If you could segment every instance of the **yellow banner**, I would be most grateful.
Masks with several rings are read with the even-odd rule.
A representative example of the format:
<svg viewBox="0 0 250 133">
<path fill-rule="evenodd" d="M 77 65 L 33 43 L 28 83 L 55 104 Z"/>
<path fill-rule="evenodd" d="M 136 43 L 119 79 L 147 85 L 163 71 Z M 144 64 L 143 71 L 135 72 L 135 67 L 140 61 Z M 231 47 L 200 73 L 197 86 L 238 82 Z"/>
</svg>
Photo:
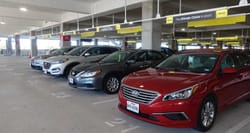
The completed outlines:
<svg viewBox="0 0 250 133">
<path fill-rule="evenodd" d="M 133 27 L 118 29 L 117 32 L 119 34 L 124 34 L 137 33 L 142 31 L 142 27 L 140 26 L 136 26 L 138 27 Z"/>
<path fill-rule="evenodd" d="M 82 34 L 81 32 L 81 37 L 91 37 L 95 35 L 95 32 L 83 32 Z"/>
<path fill-rule="evenodd" d="M 237 41 L 235 42 L 229 42 L 225 43 L 228 45 L 235 46 L 241 46 L 241 42 Z"/>
<path fill-rule="evenodd" d="M 241 39 L 242 38 L 237 37 L 239 36 L 234 36 L 232 37 L 218 37 L 217 36 L 216 41 L 237 41 Z"/>
<path fill-rule="evenodd" d="M 188 22 L 188 27 L 202 27 L 217 26 L 224 25 L 235 24 L 241 22 L 246 22 L 246 16 L 244 15 L 242 16 L 235 16 L 229 17 L 219 18 L 207 20 L 196 21 Z"/>
</svg>

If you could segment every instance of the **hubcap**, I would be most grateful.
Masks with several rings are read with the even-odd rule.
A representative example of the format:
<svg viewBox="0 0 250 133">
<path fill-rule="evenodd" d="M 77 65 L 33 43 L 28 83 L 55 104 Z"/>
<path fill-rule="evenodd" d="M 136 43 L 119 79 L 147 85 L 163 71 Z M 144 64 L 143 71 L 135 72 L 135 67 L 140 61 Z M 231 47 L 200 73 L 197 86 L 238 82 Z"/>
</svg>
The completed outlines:
<svg viewBox="0 0 250 133">
<path fill-rule="evenodd" d="M 214 105 L 211 101 L 207 101 L 209 102 L 206 102 L 202 109 L 201 116 L 202 114 L 201 118 L 203 126 L 208 127 L 211 125 L 214 119 L 215 111 Z"/>
<path fill-rule="evenodd" d="M 108 91 L 113 92 L 117 91 L 119 87 L 119 80 L 117 78 L 113 77 L 112 77 L 110 78 L 109 78 L 106 85 L 108 90 Z"/>
</svg>

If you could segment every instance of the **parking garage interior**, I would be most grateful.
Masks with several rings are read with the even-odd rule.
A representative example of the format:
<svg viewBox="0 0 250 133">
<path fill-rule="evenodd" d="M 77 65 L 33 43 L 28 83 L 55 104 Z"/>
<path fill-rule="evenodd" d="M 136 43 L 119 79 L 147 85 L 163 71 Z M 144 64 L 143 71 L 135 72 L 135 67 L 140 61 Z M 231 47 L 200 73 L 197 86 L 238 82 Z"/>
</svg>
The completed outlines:
<svg viewBox="0 0 250 133">
<path fill-rule="evenodd" d="M 191 128 L 176 128 L 160 126 L 136 119 L 121 112 L 118 108 L 119 100 L 117 94 L 106 94 L 101 91 L 85 90 L 70 87 L 68 84 L 68 78 L 48 75 L 39 70 L 32 69 L 30 66 L 32 57 L 48 54 L 50 50 L 73 46 L 107 46 L 117 47 L 122 50 L 133 49 L 143 49 L 160 51 L 163 47 L 171 49 L 177 53 L 182 51 L 193 50 L 224 50 L 249 51 L 250 39 L 250 3 L 246 0 L 217 1 L 201 0 L 80 0 L 56 0 L 52 1 L 48 0 L 40 0 L 36 1 L 24 0 L 20 1 L 16 0 L 1 0 L 0 9 L 0 100 L 0 132 L 7 133 L 95 133 L 99 132 L 108 133 L 150 133 L 154 132 L 161 133 L 180 133 L 178 132 L 190 133 L 201 132 Z M 216 116 L 216 120 L 213 126 L 208 132 L 215 133 L 247 133 L 250 129 L 250 106 L 248 101 L 244 101 L 230 107 L 226 110 Z"/>
</svg>

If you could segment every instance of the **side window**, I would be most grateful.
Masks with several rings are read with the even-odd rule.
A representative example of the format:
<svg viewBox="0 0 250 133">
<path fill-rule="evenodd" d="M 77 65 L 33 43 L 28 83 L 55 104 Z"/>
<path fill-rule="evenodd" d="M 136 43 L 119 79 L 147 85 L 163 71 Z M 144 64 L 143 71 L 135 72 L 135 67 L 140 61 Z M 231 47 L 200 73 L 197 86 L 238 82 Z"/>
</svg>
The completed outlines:
<svg viewBox="0 0 250 133">
<path fill-rule="evenodd" d="M 101 53 L 101 51 L 99 47 L 95 47 L 90 49 L 85 53 L 89 53 L 91 56 L 100 55 Z"/>
<path fill-rule="evenodd" d="M 249 61 L 247 57 L 242 54 L 234 54 L 233 57 L 236 63 L 236 68 L 243 68 L 249 66 Z"/>
<path fill-rule="evenodd" d="M 136 60 L 134 61 L 140 62 L 145 61 L 146 57 L 146 52 L 138 52 L 138 53 L 131 57 L 130 60 Z"/>
<path fill-rule="evenodd" d="M 109 47 L 111 48 L 106 47 L 102 47 L 104 48 L 101 48 L 101 54 L 109 54 L 114 52 L 118 50 L 114 48 Z"/>
<path fill-rule="evenodd" d="M 163 58 L 163 57 L 160 53 L 153 51 L 149 51 L 148 54 L 147 60 L 159 60 Z"/>
<path fill-rule="evenodd" d="M 235 68 L 235 64 L 233 59 L 232 56 L 233 55 L 228 54 L 224 56 L 221 64 L 221 69 L 223 70 L 225 68 Z"/>
</svg>

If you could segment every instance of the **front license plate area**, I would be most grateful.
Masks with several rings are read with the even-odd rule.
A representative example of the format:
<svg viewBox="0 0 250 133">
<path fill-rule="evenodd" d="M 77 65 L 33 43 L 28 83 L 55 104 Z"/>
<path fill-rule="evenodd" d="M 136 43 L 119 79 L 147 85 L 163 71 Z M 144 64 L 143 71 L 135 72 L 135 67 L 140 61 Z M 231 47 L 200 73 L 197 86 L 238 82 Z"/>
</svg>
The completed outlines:
<svg viewBox="0 0 250 133">
<path fill-rule="evenodd" d="M 127 110 L 131 111 L 135 113 L 139 113 L 139 104 L 129 101 L 127 101 Z"/>
</svg>

